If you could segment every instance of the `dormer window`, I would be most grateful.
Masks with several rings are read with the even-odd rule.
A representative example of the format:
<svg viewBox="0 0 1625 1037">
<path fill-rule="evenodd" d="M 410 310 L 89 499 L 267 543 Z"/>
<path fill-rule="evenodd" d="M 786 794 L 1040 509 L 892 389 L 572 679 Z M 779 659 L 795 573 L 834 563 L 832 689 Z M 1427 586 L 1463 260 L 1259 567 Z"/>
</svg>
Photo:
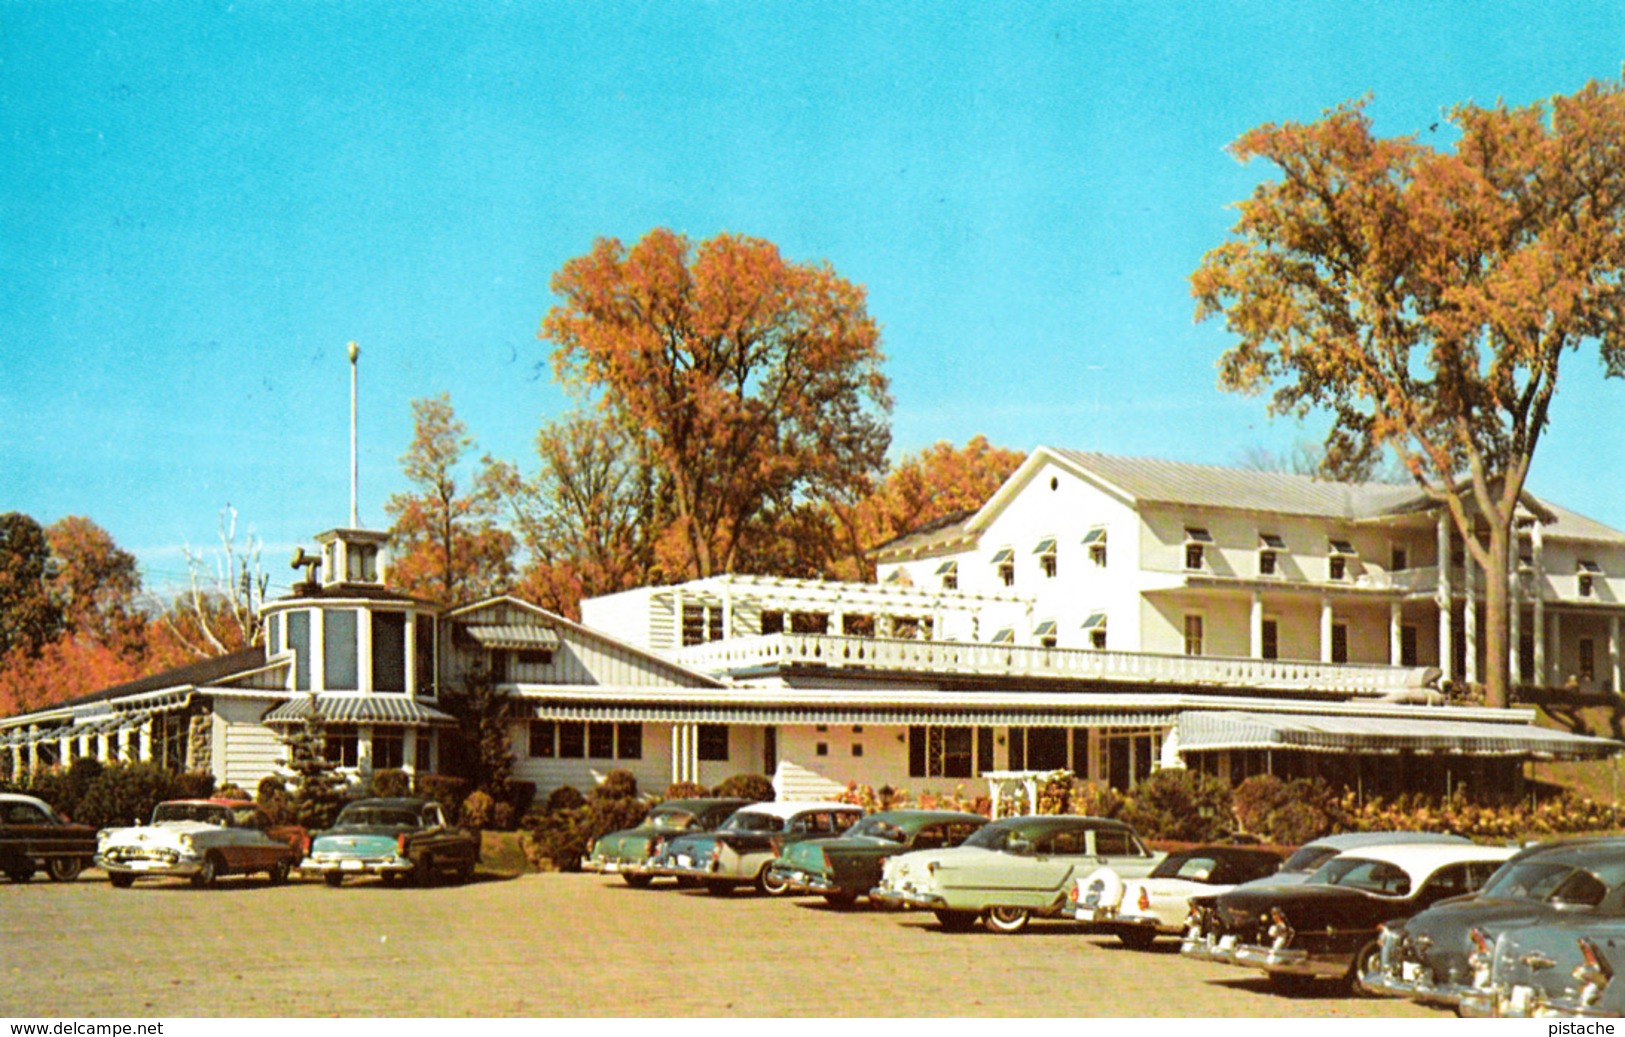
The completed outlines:
<svg viewBox="0 0 1625 1037">
<path fill-rule="evenodd" d="M 347 579 L 351 582 L 375 582 L 377 578 L 377 546 L 372 544 L 352 543 L 346 545 L 347 565 Z"/>
<path fill-rule="evenodd" d="M 1044 578 L 1053 578 L 1057 572 L 1056 538 L 1050 537 L 1041 540 L 1033 553 L 1039 557 L 1040 568 Z"/>
<path fill-rule="evenodd" d="M 940 578 L 942 590 L 958 590 L 957 561 L 946 561 L 937 568 L 936 575 Z"/>
<path fill-rule="evenodd" d="M 1578 595 L 1584 598 L 1592 597 L 1594 593 L 1594 582 L 1596 577 L 1602 574 L 1602 570 L 1596 562 L 1588 560 L 1579 560 L 1577 564 L 1577 573 Z"/>
<path fill-rule="evenodd" d="M 1005 587 L 1014 586 L 1015 573 L 1013 549 L 1006 546 L 995 553 L 993 560 L 998 578 Z"/>
<path fill-rule="evenodd" d="M 1098 567 L 1105 567 L 1107 563 L 1107 529 L 1104 525 L 1091 528 L 1084 538 L 1083 543 L 1088 550 L 1088 554 L 1091 562 Z"/>
<path fill-rule="evenodd" d="M 1203 527 L 1186 527 L 1184 544 L 1185 548 L 1185 568 L 1189 570 L 1200 570 L 1205 568 L 1205 552 L 1208 546 L 1212 544 L 1213 540 L 1208 530 Z"/>
<path fill-rule="evenodd" d="M 1358 556 L 1352 545 L 1348 540 L 1333 539 L 1329 541 L 1328 574 L 1329 580 L 1340 581 L 1348 578 L 1348 560 Z"/>
<path fill-rule="evenodd" d="M 1045 648 L 1055 648 L 1057 644 L 1057 623 L 1053 620 L 1042 620 L 1035 629 L 1034 634 L 1040 645 Z"/>
<path fill-rule="evenodd" d="M 1278 554 L 1286 549 L 1284 538 L 1274 533 L 1261 532 L 1258 562 L 1258 571 L 1260 576 L 1273 576 L 1278 574 Z"/>
<path fill-rule="evenodd" d="M 1096 650 L 1105 650 L 1107 642 L 1107 614 L 1103 609 L 1091 613 L 1083 623 L 1083 628 L 1088 637 L 1090 647 Z"/>
</svg>

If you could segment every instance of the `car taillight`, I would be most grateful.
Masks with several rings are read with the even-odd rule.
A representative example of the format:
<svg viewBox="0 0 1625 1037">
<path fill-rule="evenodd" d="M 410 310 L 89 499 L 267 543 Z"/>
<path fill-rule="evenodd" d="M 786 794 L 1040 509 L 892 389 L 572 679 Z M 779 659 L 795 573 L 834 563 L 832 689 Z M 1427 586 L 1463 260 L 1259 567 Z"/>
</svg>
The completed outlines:
<svg viewBox="0 0 1625 1037">
<path fill-rule="evenodd" d="M 1487 955 L 1491 954 L 1493 948 L 1486 934 L 1482 929 L 1475 927 L 1469 930 L 1469 936 L 1479 953 Z"/>
<path fill-rule="evenodd" d="M 1079 884 L 1075 881 L 1072 885 L 1068 893 L 1068 902 L 1075 904 L 1080 900 Z"/>
<path fill-rule="evenodd" d="M 1147 912 L 1151 909 L 1151 904 L 1147 888 L 1143 886 L 1140 889 L 1137 903 L 1139 911 Z"/>
<path fill-rule="evenodd" d="M 833 866 L 828 855 L 827 849 L 821 851 L 821 855 L 823 863 L 823 867 L 826 873 L 833 873 Z"/>
<path fill-rule="evenodd" d="M 1589 1006 L 1596 1004 L 1614 974 L 1612 968 L 1592 941 L 1582 937 L 1577 940 L 1584 962 L 1574 969 L 1572 975 L 1582 986 L 1579 995 L 1580 1004 Z"/>
<path fill-rule="evenodd" d="M 720 840 L 713 843 L 713 847 L 710 855 L 712 860 L 715 861 L 720 859 L 723 847 Z"/>
<path fill-rule="evenodd" d="M 769 841 L 770 848 L 772 853 L 775 857 L 782 856 L 784 844 L 782 837 L 778 836 L 772 836 Z"/>
<path fill-rule="evenodd" d="M 406 852 L 406 846 L 407 838 L 406 833 L 400 833 L 397 837 L 397 851 L 400 856 L 405 856 Z"/>
</svg>

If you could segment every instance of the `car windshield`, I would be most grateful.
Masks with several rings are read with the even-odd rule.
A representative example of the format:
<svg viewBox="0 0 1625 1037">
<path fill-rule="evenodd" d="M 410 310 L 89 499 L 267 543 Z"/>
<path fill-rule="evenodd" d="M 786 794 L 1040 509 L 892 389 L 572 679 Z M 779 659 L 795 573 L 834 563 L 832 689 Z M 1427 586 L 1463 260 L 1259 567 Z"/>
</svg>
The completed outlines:
<svg viewBox="0 0 1625 1037">
<path fill-rule="evenodd" d="M 745 811 L 737 811 L 721 828 L 730 831 L 757 832 L 777 832 L 783 829 L 784 820 L 775 815 Z"/>
<path fill-rule="evenodd" d="M 194 822 L 205 823 L 223 827 L 229 826 L 232 820 L 228 808 L 211 804 L 181 803 L 163 803 L 156 806 L 153 817 L 153 823 Z"/>
<path fill-rule="evenodd" d="M 1202 882 L 1208 881 L 1219 868 L 1219 862 L 1212 856 L 1192 854 L 1175 854 L 1166 858 L 1151 871 L 1149 878 L 1174 878 Z"/>
<path fill-rule="evenodd" d="M 349 826 L 419 827 L 419 819 L 415 812 L 410 809 L 370 806 L 353 806 L 345 808 L 340 814 L 335 825 Z"/>
<path fill-rule="evenodd" d="M 1390 863 L 1356 857 L 1342 856 L 1329 861 L 1308 877 L 1308 883 L 1353 888 L 1385 896 L 1407 896 L 1411 890 L 1411 879 L 1404 870 Z"/>
<path fill-rule="evenodd" d="M 908 839 L 906 833 L 894 823 L 878 817 L 869 817 L 859 822 L 850 829 L 849 835 L 879 838 L 899 843 L 905 843 Z"/>
<path fill-rule="evenodd" d="M 1005 850 L 1012 835 L 1027 838 L 1019 828 L 994 823 L 981 827 L 961 845 L 968 847 L 976 847 L 994 850 Z"/>
<path fill-rule="evenodd" d="M 688 811 L 676 808 L 658 809 L 651 814 L 649 821 L 650 826 L 663 831 L 681 832 L 686 830 L 693 825 L 696 819 L 694 815 Z"/>
<path fill-rule="evenodd" d="M 1322 845 L 1310 844 L 1302 847 L 1290 856 L 1280 869 L 1284 872 L 1311 872 L 1339 853 L 1336 849 Z"/>
</svg>

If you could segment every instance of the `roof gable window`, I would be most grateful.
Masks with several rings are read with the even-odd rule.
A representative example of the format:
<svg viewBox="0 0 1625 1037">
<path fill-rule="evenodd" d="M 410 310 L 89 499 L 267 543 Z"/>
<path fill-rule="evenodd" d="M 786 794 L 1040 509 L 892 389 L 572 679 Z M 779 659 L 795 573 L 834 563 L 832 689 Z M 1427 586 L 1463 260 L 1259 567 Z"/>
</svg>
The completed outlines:
<svg viewBox="0 0 1625 1037">
<path fill-rule="evenodd" d="M 1083 543 L 1087 549 L 1091 563 L 1099 567 L 1104 567 L 1107 563 L 1107 528 L 1103 525 L 1091 528 L 1084 537 Z"/>
<path fill-rule="evenodd" d="M 957 561 L 950 560 L 942 563 L 934 573 L 940 578 L 942 590 L 958 590 L 958 584 Z"/>
<path fill-rule="evenodd" d="M 1184 544 L 1185 548 L 1185 569 L 1190 570 L 1201 570 L 1205 568 L 1206 556 L 1206 549 L 1213 544 L 1213 539 L 1206 527 L 1186 527 Z"/>
<path fill-rule="evenodd" d="M 1054 578 L 1057 573 L 1057 540 L 1053 536 L 1042 539 L 1034 550 L 1034 554 L 1038 556 L 1042 574 L 1046 578 Z"/>
<path fill-rule="evenodd" d="M 1268 532 L 1259 532 L 1258 574 L 1262 576 L 1272 576 L 1279 575 L 1278 556 L 1287 547 L 1284 540 L 1279 534 Z"/>
<path fill-rule="evenodd" d="M 1348 576 L 1348 564 L 1350 559 L 1359 557 L 1350 541 L 1339 539 L 1331 539 L 1328 543 L 1328 576 L 1330 580 L 1337 581 L 1346 580 Z"/>
<path fill-rule="evenodd" d="M 990 643 L 997 644 L 1014 644 L 1014 632 L 1013 628 L 1006 627 L 998 630 L 993 636 Z"/>
<path fill-rule="evenodd" d="M 999 580 L 1005 587 L 1013 586 L 1015 573 L 1013 548 L 1005 547 L 995 553 L 992 560 Z"/>
<path fill-rule="evenodd" d="M 1578 560 L 1577 565 L 1577 587 L 1579 596 L 1588 598 L 1593 596 L 1595 578 L 1603 573 L 1599 564 L 1591 560 Z"/>
</svg>

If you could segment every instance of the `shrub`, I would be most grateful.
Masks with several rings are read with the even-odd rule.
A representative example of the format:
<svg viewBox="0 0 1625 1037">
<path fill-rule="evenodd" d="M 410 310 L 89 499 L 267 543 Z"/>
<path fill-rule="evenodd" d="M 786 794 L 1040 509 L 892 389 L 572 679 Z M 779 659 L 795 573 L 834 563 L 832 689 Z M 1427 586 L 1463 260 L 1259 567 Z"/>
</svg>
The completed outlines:
<svg viewBox="0 0 1625 1037">
<path fill-rule="evenodd" d="M 637 782 L 635 777 L 629 770 L 617 769 L 609 772 L 594 791 L 593 796 L 602 799 L 624 799 L 637 797 Z"/>
<path fill-rule="evenodd" d="M 528 818 L 529 830 L 522 843 L 531 862 L 539 867 L 549 866 L 561 871 L 575 871 L 595 840 L 608 833 L 635 827 L 648 815 L 648 805 L 636 796 L 636 779 L 626 770 L 613 772 L 586 798 L 570 786 L 562 786 L 549 796 L 547 812 Z"/>
<path fill-rule="evenodd" d="M 269 775 L 261 779 L 256 789 L 255 802 L 266 814 L 274 825 L 288 825 L 294 823 L 294 816 L 284 780 L 276 775 Z"/>
<path fill-rule="evenodd" d="M 158 803 L 178 797 L 178 784 L 175 774 L 152 762 L 131 762 L 116 762 L 105 765 L 100 775 L 90 783 L 78 805 L 76 820 L 99 827 L 147 823 Z"/>
<path fill-rule="evenodd" d="M 374 771 L 369 782 L 368 795 L 375 797 L 388 798 L 406 797 L 411 795 L 411 778 L 403 769 L 387 768 Z"/>
<path fill-rule="evenodd" d="M 475 829 L 484 829 L 492 825 L 495 803 L 487 793 L 481 790 L 476 790 L 468 795 L 464 800 L 461 807 L 462 824 Z"/>
<path fill-rule="evenodd" d="M 247 792 L 235 783 L 228 782 L 215 789 L 214 798 L 226 800 L 243 801 L 250 801 L 251 799 Z"/>
<path fill-rule="evenodd" d="M 565 785 L 555 789 L 548 797 L 545 807 L 545 812 L 549 814 L 579 808 L 585 806 L 587 801 L 585 796 L 573 786 Z"/>
<path fill-rule="evenodd" d="M 1126 801 L 1124 795 L 1107 785 L 1090 781 L 1074 782 L 1071 794 L 1071 808 L 1074 813 L 1090 816 L 1116 818 L 1121 816 L 1126 806 Z"/>
<path fill-rule="evenodd" d="M 1284 782 L 1273 775 L 1257 775 L 1242 782 L 1234 791 L 1232 800 L 1234 814 L 1242 830 L 1262 836 L 1268 841 L 1284 845 L 1296 845 L 1348 826 L 1345 814 L 1335 795 L 1326 784 L 1318 779 L 1299 778 Z"/>
<path fill-rule="evenodd" d="M 708 797 L 712 794 L 707 787 L 693 782 L 675 782 L 667 786 L 664 795 L 664 799 L 681 799 L 704 798 Z"/>
<path fill-rule="evenodd" d="M 725 780 L 714 789 L 713 794 L 718 797 L 734 797 L 746 799 L 756 802 L 768 802 L 776 799 L 776 792 L 770 779 L 758 774 L 745 773 L 732 776 Z"/>
<path fill-rule="evenodd" d="M 205 771 L 188 771 L 177 776 L 176 782 L 177 798 L 190 799 L 209 799 L 214 795 L 216 780 L 212 773 Z"/>
<path fill-rule="evenodd" d="M 415 777 L 414 786 L 417 795 L 437 802 L 444 808 L 450 821 L 458 822 L 457 814 L 460 806 L 467 794 L 468 783 L 465 779 L 451 776 L 428 773 L 420 773 Z"/>
<path fill-rule="evenodd" d="M 508 821 L 504 825 L 498 817 L 498 827 L 508 831 L 512 828 L 515 819 L 523 817 L 529 812 L 535 800 L 537 789 L 536 782 L 511 780 L 506 783 L 506 796 L 498 805 L 498 815 L 502 813 L 500 808 L 507 807 Z"/>
<path fill-rule="evenodd" d="M 1158 771 L 1134 787 L 1122 812 L 1122 818 L 1132 824 L 1142 837 L 1191 842 L 1205 842 L 1221 838 L 1230 830 L 1232 823 L 1231 796 L 1229 786 L 1219 779 L 1180 768 L 1171 768 Z"/>
</svg>

